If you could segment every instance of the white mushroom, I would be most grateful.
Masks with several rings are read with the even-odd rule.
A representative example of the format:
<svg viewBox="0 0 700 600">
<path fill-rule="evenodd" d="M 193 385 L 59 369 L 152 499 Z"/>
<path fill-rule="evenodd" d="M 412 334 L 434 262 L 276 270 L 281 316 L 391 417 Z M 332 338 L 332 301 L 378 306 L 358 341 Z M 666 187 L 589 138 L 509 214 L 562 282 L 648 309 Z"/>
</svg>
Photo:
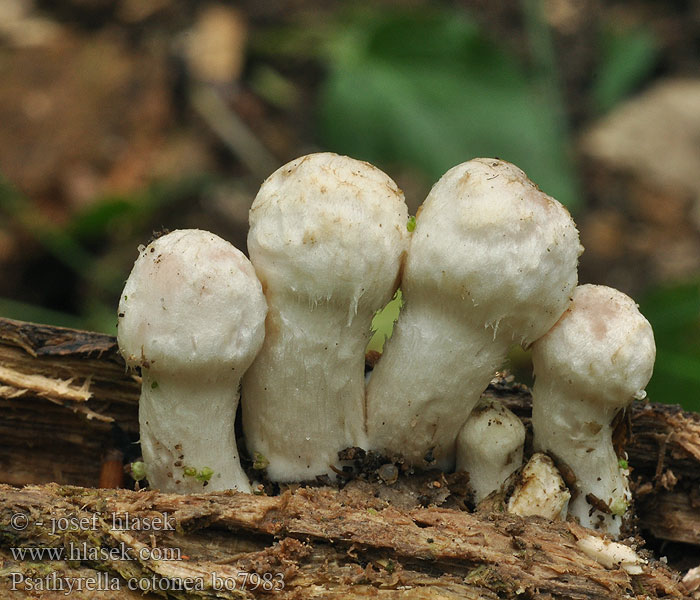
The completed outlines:
<svg viewBox="0 0 700 600">
<path fill-rule="evenodd" d="M 569 511 L 585 526 L 602 528 L 613 534 L 619 533 L 621 517 L 626 511 L 631 497 L 625 463 L 619 461 L 613 447 L 611 424 L 616 414 L 630 404 L 634 397 L 641 398 L 652 373 L 655 354 L 653 332 L 647 320 L 642 316 L 633 300 L 621 292 L 604 286 L 582 285 L 575 290 L 572 304 L 553 328 L 533 345 L 533 362 L 535 374 L 533 393 L 533 423 L 535 448 L 548 452 L 571 469 L 577 481 L 576 486 L 578 493 L 572 501 Z"/>
<path fill-rule="evenodd" d="M 637 554 L 633 548 L 620 543 L 597 537 L 591 535 L 587 535 L 577 540 L 577 546 L 581 550 L 590 558 L 609 569 L 620 568 L 629 574 L 634 575 L 638 575 L 644 572 L 644 566 L 649 562 Z"/>
<path fill-rule="evenodd" d="M 700 599 L 700 565 L 687 571 L 682 580 L 682 582 L 685 586 L 688 592 L 692 594 L 692 598 L 696 599 Z"/>
<path fill-rule="evenodd" d="M 502 160 L 481 158 L 472 160 L 451 169 L 435 184 L 417 216 L 401 286 L 406 304 L 369 382 L 367 397 L 367 425 L 371 448 L 390 454 L 402 453 L 409 463 L 421 466 L 425 457 L 435 459 L 438 467 L 448 471 L 455 466 L 455 438 L 514 341 L 527 345 L 545 333 L 565 310 L 577 280 L 577 260 L 581 250 L 575 225 L 565 207 L 539 190 L 520 169 Z"/>
<path fill-rule="evenodd" d="M 264 287 L 269 306 L 264 347 L 244 379 L 242 395 L 244 434 L 251 455 L 261 455 L 268 464 L 267 475 L 274 481 L 308 480 L 323 474 L 334 475 L 331 466 L 338 462 L 337 452 L 347 447 L 365 446 L 364 421 L 364 356 L 373 314 L 390 300 L 396 289 L 409 237 L 407 208 L 401 191 L 386 174 L 369 164 L 328 152 L 298 158 L 273 173 L 263 184 L 251 208 L 248 244 L 251 260 Z"/>
<path fill-rule="evenodd" d="M 571 495 L 560 474 L 550 457 L 542 453 L 535 453 L 524 467 L 520 474 L 514 490 L 508 501 L 507 512 L 525 517 L 530 516 L 539 516 L 551 520 L 565 520 Z"/>
<path fill-rule="evenodd" d="M 468 472 L 470 486 L 474 493 L 474 499 L 477 504 L 492 492 L 500 488 L 512 473 L 522 466 L 523 454 L 526 432 L 522 421 L 513 413 L 496 400 L 482 400 L 474 410 L 460 431 L 457 439 L 456 460 L 456 470 Z"/>
<path fill-rule="evenodd" d="M 209 232 L 197 230 L 178 230 L 161 237 L 142 248 L 124 288 L 119 305 L 118 340 L 120 350 L 129 366 L 141 366 L 142 388 L 139 406 L 140 440 L 149 483 L 162 491 L 188 493 L 196 491 L 234 489 L 250 491 L 249 482 L 239 463 L 234 428 L 240 378 L 253 360 L 263 342 L 266 304 L 260 284 L 248 259 L 231 244 Z"/>
</svg>

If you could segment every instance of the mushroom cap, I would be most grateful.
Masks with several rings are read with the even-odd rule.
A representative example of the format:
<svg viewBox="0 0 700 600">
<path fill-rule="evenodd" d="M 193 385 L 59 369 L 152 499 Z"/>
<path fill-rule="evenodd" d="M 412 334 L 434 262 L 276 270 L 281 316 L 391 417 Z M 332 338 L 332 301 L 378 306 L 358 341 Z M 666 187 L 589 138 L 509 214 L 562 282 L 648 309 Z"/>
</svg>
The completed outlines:
<svg viewBox="0 0 700 600">
<path fill-rule="evenodd" d="M 374 308 L 395 291 L 397 274 L 410 238 L 407 228 L 408 213 L 402 192 L 386 174 L 368 163 L 330 153 L 317 153 L 298 158 L 278 169 L 262 185 L 251 208 L 248 246 L 252 262 L 266 290 L 274 294 L 289 294 L 300 297 L 312 305 L 320 301 L 336 302 L 355 311 L 359 303 L 366 303 Z"/>
<path fill-rule="evenodd" d="M 474 409 L 460 432 L 458 439 L 458 447 L 462 447 L 466 450 L 465 454 L 471 454 L 486 459 L 491 458 L 491 462 L 495 462 L 494 456 L 504 460 L 518 449 L 524 446 L 526 434 L 525 427 L 520 419 L 497 400 L 485 399 Z M 484 465 L 485 468 L 491 468 L 491 465 Z"/>
<path fill-rule="evenodd" d="M 499 159 L 477 158 L 450 169 L 434 186 L 419 211 L 402 282 L 407 298 L 412 297 L 415 283 L 415 293 L 437 298 L 450 296 L 460 310 L 469 311 L 473 320 L 506 331 L 523 343 L 530 343 L 545 333 L 565 310 L 577 281 L 577 261 L 582 249 L 575 224 L 567 210 L 557 201 L 539 190 L 518 167 Z"/>
<path fill-rule="evenodd" d="M 621 407 L 627 405 L 633 397 L 641 395 L 652 374 L 656 351 L 652 328 L 633 300 L 623 293 L 607 286 L 586 284 L 576 288 L 571 305 L 552 329 L 533 345 L 533 362 L 537 378 L 556 379 L 571 390 L 572 398 L 594 397 L 612 407 Z"/>
<path fill-rule="evenodd" d="M 245 255 L 228 242 L 209 232 L 198 230 L 176 230 L 153 241 L 140 252 L 123 290 L 119 304 L 118 343 L 127 364 L 169 370 L 220 368 L 238 371 L 241 376 L 262 346 L 267 305 L 254 269 Z"/>
</svg>

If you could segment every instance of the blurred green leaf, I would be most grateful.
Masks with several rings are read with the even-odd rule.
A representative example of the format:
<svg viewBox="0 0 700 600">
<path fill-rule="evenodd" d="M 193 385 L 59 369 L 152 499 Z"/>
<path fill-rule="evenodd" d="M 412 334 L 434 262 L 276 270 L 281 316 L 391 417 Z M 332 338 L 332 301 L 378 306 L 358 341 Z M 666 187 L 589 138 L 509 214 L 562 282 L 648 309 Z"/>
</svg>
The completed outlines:
<svg viewBox="0 0 700 600">
<path fill-rule="evenodd" d="M 88 241 L 104 237 L 110 228 L 114 226 L 115 221 L 129 220 L 133 221 L 146 218 L 144 207 L 131 199 L 120 197 L 108 197 L 95 202 L 81 212 L 75 214 L 66 228 L 73 237 Z"/>
<path fill-rule="evenodd" d="M 189 198 L 201 196 L 215 181 L 209 174 L 198 174 L 174 180 L 152 181 L 142 189 L 128 194 L 109 194 L 96 198 L 89 206 L 73 215 L 70 222 L 66 227 L 67 235 L 85 242 L 89 242 L 109 236 L 117 229 L 124 227 L 137 231 L 149 228 L 154 214 L 163 207 L 184 202 Z"/>
<path fill-rule="evenodd" d="M 538 93 L 538 86 L 531 84 L 520 65 L 480 32 L 476 25 L 460 13 L 444 12 L 373 13 L 372 18 L 359 16 L 345 23 L 331 45 L 329 72 L 321 93 L 320 122 L 322 138 L 331 149 L 373 162 L 400 162 L 417 166 L 435 181 L 449 168 L 477 156 L 501 157 L 518 165 L 546 192 L 556 197 L 571 209 L 576 208 L 578 196 L 573 169 L 567 153 L 566 138 L 549 94 Z"/>
<path fill-rule="evenodd" d="M 10 217 L 21 227 L 47 249 L 54 257 L 78 273 L 87 272 L 93 263 L 93 257 L 77 242 L 59 226 L 54 224 L 40 212 L 6 180 L 0 177 L 0 216 Z"/>
<path fill-rule="evenodd" d="M 301 100 L 301 91 L 291 80 L 283 76 L 280 72 L 268 65 L 260 65 L 252 70 L 249 80 L 249 84 L 255 93 L 271 105 L 284 110 L 288 110 L 298 106 Z"/>
<path fill-rule="evenodd" d="M 680 404 L 687 410 L 700 411 L 700 280 L 668 287 L 660 288 L 649 292 L 640 304 L 640 309 L 650 322 L 653 328 L 657 347 L 657 356 L 653 376 L 647 388 L 650 401 Z"/>
<path fill-rule="evenodd" d="M 314 20 L 313 25 L 308 27 L 308 23 L 288 22 L 281 24 L 275 21 L 268 26 L 261 28 L 257 27 L 251 28 L 248 46 L 248 52 L 253 56 L 261 56 L 274 60 L 283 59 L 288 65 L 290 61 L 297 61 L 317 58 L 331 35 L 326 19 L 321 18 Z"/>
<path fill-rule="evenodd" d="M 609 110 L 628 94 L 650 73 L 656 62 L 658 55 L 658 48 L 656 40 L 650 29 L 609 30 L 603 33 L 601 41 L 601 53 L 598 69 L 592 90 L 592 96 L 596 109 L 602 112 Z"/>
<path fill-rule="evenodd" d="M 118 303 L 118 296 L 111 302 L 103 301 L 96 297 L 88 297 L 84 302 L 81 313 L 81 319 L 83 323 L 83 328 L 92 331 L 96 331 L 116 336 L 117 332 L 117 313 L 116 306 Z"/>
</svg>

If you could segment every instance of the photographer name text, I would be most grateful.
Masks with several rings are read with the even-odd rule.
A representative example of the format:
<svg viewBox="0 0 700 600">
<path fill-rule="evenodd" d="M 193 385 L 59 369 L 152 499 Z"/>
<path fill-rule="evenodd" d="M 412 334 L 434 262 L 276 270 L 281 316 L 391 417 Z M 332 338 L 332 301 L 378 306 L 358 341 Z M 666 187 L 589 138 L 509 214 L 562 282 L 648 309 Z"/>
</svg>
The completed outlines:
<svg viewBox="0 0 700 600">
<path fill-rule="evenodd" d="M 135 517 L 127 513 L 111 513 L 110 528 L 114 531 L 175 531 L 176 527 L 175 521 L 167 512 L 151 517 Z M 53 535 L 63 532 L 81 530 L 101 530 L 101 517 L 97 512 L 88 517 L 79 517 L 75 516 L 50 519 L 50 530 Z M 35 525 L 44 525 L 41 521 Z"/>
</svg>

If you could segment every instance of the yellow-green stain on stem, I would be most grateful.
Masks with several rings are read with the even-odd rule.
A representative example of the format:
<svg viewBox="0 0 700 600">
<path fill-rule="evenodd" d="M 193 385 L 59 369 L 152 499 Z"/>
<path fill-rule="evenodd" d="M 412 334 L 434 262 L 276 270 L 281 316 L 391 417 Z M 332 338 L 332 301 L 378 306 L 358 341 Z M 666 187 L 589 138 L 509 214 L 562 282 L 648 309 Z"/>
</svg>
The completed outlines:
<svg viewBox="0 0 700 600">
<path fill-rule="evenodd" d="M 136 481 L 140 481 L 146 477 L 146 464 L 142 461 L 136 461 L 131 463 L 131 474 L 132 478 Z"/>
</svg>

